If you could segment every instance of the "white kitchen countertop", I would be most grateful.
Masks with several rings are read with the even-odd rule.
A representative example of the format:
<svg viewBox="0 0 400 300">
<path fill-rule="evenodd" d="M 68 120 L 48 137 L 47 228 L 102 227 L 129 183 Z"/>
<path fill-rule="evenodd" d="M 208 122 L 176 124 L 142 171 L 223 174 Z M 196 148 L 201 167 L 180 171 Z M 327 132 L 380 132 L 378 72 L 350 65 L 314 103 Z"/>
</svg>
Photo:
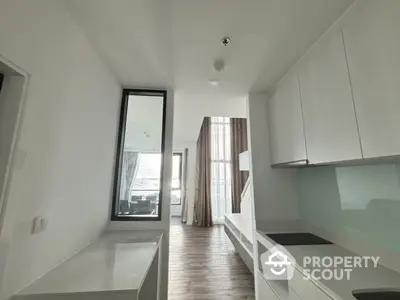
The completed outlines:
<svg viewBox="0 0 400 300">
<path fill-rule="evenodd" d="M 18 299 L 18 296 L 22 296 L 33 295 L 81 293 L 91 293 L 117 291 L 132 292 L 131 296 L 136 295 L 147 273 L 157 251 L 162 233 L 158 231 L 114 231 L 106 233 L 96 241 L 79 252 L 67 260 L 26 288 L 12 299 Z"/>
<path fill-rule="evenodd" d="M 312 280 L 315 284 L 323 290 L 334 299 L 353 300 L 357 299 L 352 296 L 352 291 L 357 290 L 368 290 L 375 289 L 380 290 L 389 289 L 400 290 L 400 274 L 383 266 L 373 267 L 371 262 L 369 267 L 358 268 L 354 268 L 350 275 L 350 280 Z M 292 246 L 285 247 L 296 260 L 296 266 L 301 272 L 302 268 L 302 263 L 304 256 L 313 256 L 322 258 L 327 256 L 332 257 L 338 256 L 342 257 L 351 256 L 358 256 L 354 253 L 337 245 L 331 245 Z"/>
<path fill-rule="evenodd" d="M 248 240 L 252 243 L 253 243 L 253 236 L 252 223 L 251 219 L 244 215 L 239 213 L 235 214 L 227 214 L 225 215 L 229 220 L 246 238 Z"/>
<path fill-rule="evenodd" d="M 336 300 L 355 300 L 351 291 L 362 290 L 369 290 L 373 289 L 382 290 L 391 289 L 396 290 L 400 290 L 400 274 L 392 270 L 382 266 L 374 268 L 370 262 L 370 266 L 366 268 L 354 268 L 350 276 L 350 280 L 318 280 L 312 279 L 312 282 L 332 298 Z M 296 261 L 296 267 L 299 271 L 303 270 L 302 264 L 304 256 L 313 256 L 321 258 L 326 257 L 345 257 L 349 256 L 353 257 L 359 255 L 335 244 L 328 245 L 308 245 L 286 246 L 287 251 L 293 256 Z M 291 222 L 285 224 L 281 223 L 274 223 L 270 230 L 266 229 L 269 226 L 265 226 L 262 230 L 257 230 L 257 239 L 268 248 L 277 243 L 267 237 L 264 233 L 291 232 L 297 232 L 293 230 L 297 225 Z M 300 226 L 299 232 L 304 232 Z"/>
</svg>

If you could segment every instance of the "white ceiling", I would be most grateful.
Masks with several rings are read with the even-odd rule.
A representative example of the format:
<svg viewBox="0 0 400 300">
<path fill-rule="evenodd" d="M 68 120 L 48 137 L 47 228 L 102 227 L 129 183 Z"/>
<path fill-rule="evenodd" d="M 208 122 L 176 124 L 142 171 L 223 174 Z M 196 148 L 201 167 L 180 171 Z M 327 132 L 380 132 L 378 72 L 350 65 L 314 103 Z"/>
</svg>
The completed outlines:
<svg viewBox="0 0 400 300">
<path fill-rule="evenodd" d="M 77 21 L 124 86 L 145 87 L 170 87 L 186 93 L 194 93 L 207 91 L 211 93 L 216 89 L 211 87 L 207 81 L 215 78 L 221 81 L 218 92 L 233 95 L 242 95 L 250 91 L 264 91 L 281 78 L 284 74 L 307 50 L 328 27 L 340 16 L 354 0 L 118 0 L 67 0 L 66 2 Z M 226 69 L 217 75 L 213 70 L 213 61 L 218 58 L 223 58 L 226 62 Z M 229 35 L 232 39 L 231 44 L 225 48 L 219 43 L 223 35 Z"/>
<path fill-rule="evenodd" d="M 249 91 L 266 91 L 283 76 L 288 69 L 293 65 L 345 10 L 354 0 L 66 0 L 66 4 L 82 29 L 124 87 L 144 87 L 171 88 L 175 89 L 174 147 L 179 148 L 196 141 L 202 120 L 206 116 L 246 117 L 246 96 Z M 226 62 L 225 70 L 219 74 L 213 70 L 213 62 L 220 57 Z M 233 39 L 229 47 L 223 47 L 220 42 L 221 38 L 227 34 Z M 220 86 L 216 88 L 209 84 L 210 79 L 220 79 Z M 137 132 L 143 138 L 144 122 Z M 149 132 L 153 126 L 147 123 Z"/>
</svg>

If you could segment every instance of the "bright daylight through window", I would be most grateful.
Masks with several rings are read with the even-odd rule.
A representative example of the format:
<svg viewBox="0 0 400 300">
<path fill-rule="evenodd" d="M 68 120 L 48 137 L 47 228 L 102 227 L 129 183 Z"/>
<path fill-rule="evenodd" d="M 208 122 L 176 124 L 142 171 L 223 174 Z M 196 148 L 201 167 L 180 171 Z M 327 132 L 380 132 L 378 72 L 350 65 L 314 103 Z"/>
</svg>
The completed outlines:
<svg viewBox="0 0 400 300">
<path fill-rule="evenodd" d="M 223 223 L 225 213 L 230 213 L 232 210 L 232 202 L 231 189 L 232 185 L 231 180 L 231 151 L 230 147 L 231 143 L 230 124 L 230 118 L 226 117 L 212 117 L 211 120 L 211 189 L 212 215 L 213 223 Z"/>
<path fill-rule="evenodd" d="M 137 201 L 143 200 L 143 198 L 154 198 L 157 196 L 160 189 L 159 185 L 160 183 L 160 176 L 159 171 L 161 167 L 161 154 L 157 153 L 138 153 L 138 161 L 135 168 L 131 186 L 130 187 L 130 196 Z M 181 190 L 182 186 L 181 169 L 181 164 L 182 154 L 174 154 L 173 157 L 172 191 L 171 200 L 171 204 L 176 205 L 174 204 L 181 205 Z M 151 214 L 155 211 L 148 212 L 146 209 L 146 214 Z M 138 210 L 136 213 L 140 213 Z"/>
</svg>

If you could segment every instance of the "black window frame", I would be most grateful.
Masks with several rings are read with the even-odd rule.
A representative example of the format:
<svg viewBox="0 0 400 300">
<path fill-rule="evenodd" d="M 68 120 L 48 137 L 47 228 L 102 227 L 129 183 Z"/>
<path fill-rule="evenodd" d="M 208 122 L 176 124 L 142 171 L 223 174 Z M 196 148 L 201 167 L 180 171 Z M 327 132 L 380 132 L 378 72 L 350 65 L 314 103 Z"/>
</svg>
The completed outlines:
<svg viewBox="0 0 400 300">
<path fill-rule="evenodd" d="M 0 73 L 0 94 L 2 89 L 4 78 L 4 74 L 2 73 Z"/>
<path fill-rule="evenodd" d="M 113 191 L 111 215 L 111 221 L 161 221 L 162 215 L 162 205 L 164 184 L 163 184 L 165 145 L 166 112 L 167 108 L 167 90 L 149 89 L 123 89 L 122 94 L 118 132 L 118 136 L 116 152 L 116 160 L 114 174 Z M 126 215 L 122 216 L 118 214 L 119 206 L 120 183 L 122 164 L 126 128 L 127 114 L 129 99 L 131 95 L 138 96 L 146 96 L 163 97 L 162 135 L 161 138 L 161 153 L 162 155 L 160 173 L 160 185 L 158 209 L 158 213 L 157 217 Z"/>
</svg>

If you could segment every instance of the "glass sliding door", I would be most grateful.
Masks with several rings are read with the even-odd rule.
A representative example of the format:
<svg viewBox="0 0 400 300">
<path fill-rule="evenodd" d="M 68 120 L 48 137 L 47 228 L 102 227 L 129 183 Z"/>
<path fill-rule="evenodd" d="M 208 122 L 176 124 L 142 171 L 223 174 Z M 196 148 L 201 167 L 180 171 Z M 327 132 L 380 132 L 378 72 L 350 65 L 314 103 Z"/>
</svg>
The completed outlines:
<svg viewBox="0 0 400 300">
<path fill-rule="evenodd" d="M 164 131 L 166 91 L 138 90 L 124 90 L 123 95 L 121 111 L 117 157 L 114 185 L 114 196 L 111 220 L 160 220 L 161 214 L 162 185 L 164 142 Z"/>
</svg>

